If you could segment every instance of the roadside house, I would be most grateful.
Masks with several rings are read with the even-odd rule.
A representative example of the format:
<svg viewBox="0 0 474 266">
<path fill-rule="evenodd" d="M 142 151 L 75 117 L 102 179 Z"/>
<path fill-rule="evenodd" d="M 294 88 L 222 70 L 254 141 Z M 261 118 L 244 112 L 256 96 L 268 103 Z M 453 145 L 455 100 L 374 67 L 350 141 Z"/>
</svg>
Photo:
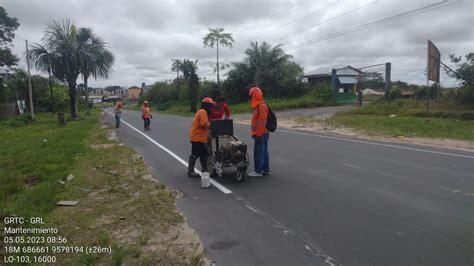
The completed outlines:
<svg viewBox="0 0 474 266">
<path fill-rule="evenodd" d="M 356 93 L 358 81 L 363 74 L 360 70 L 350 66 L 347 66 L 342 68 L 336 69 L 336 81 L 335 79 L 336 90 L 334 93 L 336 98 L 336 102 L 354 102 L 356 99 Z M 310 86 L 322 85 L 331 86 L 332 80 L 332 68 L 323 68 L 325 69 L 320 69 L 310 72 L 303 76 L 307 79 Z"/>
<path fill-rule="evenodd" d="M 135 86 L 131 86 L 133 87 L 129 87 L 125 96 L 125 100 L 126 99 L 130 101 L 135 101 L 139 99 L 139 98 L 142 93 L 142 88 Z"/>
</svg>

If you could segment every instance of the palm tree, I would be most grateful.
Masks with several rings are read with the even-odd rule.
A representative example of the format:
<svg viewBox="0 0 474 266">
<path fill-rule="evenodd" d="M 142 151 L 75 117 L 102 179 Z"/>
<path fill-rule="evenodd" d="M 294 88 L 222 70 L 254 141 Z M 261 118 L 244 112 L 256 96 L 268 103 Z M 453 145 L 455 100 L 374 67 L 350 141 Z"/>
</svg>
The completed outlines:
<svg viewBox="0 0 474 266">
<path fill-rule="evenodd" d="M 177 59 L 173 59 L 173 61 L 171 69 L 174 72 L 175 71 L 179 73 L 180 70 L 181 60 Z"/>
<path fill-rule="evenodd" d="M 224 28 L 209 28 L 209 33 L 203 38 L 203 42 L 205 47 L 208 46 L 212 48 L 216 45 L 217 55 L 216 67 L 217 75 L 217 83 L 219 86 L 219 44 L 225 47 L 229 47 L 232 48 L 234 43 L 234 40 L 231 33 L 226 33 L 224 32 Z"/>
<path fill-rule="evenodd" d="M 105 42 L 101 38 L 94 34 L 91 28 L 80 28 L 78 32 L 77 39 L 82 54 L 84 55 L 81 67 L 81 72 L 83 76 L 87 109 L 87 114 L 89 114 L 89 101 L 88 78 L 91 76 L 96 79 L 100 77 L 108 78 L 111 71 L 114 60 L 114 57 L 112 53 L 106 49 Z"/>
<path fill-rule="evenodd" d="M 284 96 L 293 95 L 299 91 L 297 80 L 302 74 L 303 70 L 299 65 L 291 61 L 292 56 L 287 54 L 282 50 L 281 45 L 271 46 L 264 41 L 260 46 L 255 43 L 250 43 L 250 47 L 245 52 L 245 59 L 241 62 L 237 63 L 233 63 L 233 69 L 229 72 L 226 87 L 228 94 L 233 96 L 240 100 L 245 100 L 248 96 L 248 88 L 252 86 L 258 85 L 264 88 L 267 96 Z"/>
<path fill-rule="evenodd" d="M 179 69 L 183 74 L 183 78 L 187 80 L 189 79 L 192 73 L 195 73 L 198 68 L 197 64 L 198 62 L 198 60 L 192 61 L 188 59 L 183 59 L 179 64 Z"/>
<path fill-rule="evenodd" d="M 188 81 L 190 108 L 191 112 L 196 112 L 197 106 L 197 101 L 199 85 L 199 79 L 196 73 L 198 68 L 197 66 L 198 60 L 192 61 L 188 59 L 182 60 L 175 60 L 172 66 L 172 71 L 181 71 L 183 74 L 183 78 Z"/>
<path fill-rule="evenodd" d="M 69 92 L 71 117 L 74 119 L 78 117 L 76 85 L 77 78 L 81 72 L 81 67 L 84 60 L 84 55 L 82 54 L 77 41 L 77 32 L 76 27 L 69 19 L 65 19 L 61 22 L 55 21 L 51 22 L 45 32 L 43 39 L 46 48 L 54 55 L 52 59 L 51 66 L 53 75 L 59 80 L 68 83 Z"/>
<path fill-rule="evenodd" d="M 34 44 L 30 45 L 30 49 L 29 54 L 30 60 L 33 61 L 33 66 L 37 69 L 48 73 L 49 84 L 50 92 L 50 107 L 52 112 L 54 113 L 53 87 L 52 84 L 52 62 L 54 62 L 54 54 L 50 52 L 47 48 L 40 44 Z"/>
<path fill-rule="evenodd" d="M 198 68 L 197 66 L 198 60 L 192 61 L 188 59 L 184 59 L 181 63 L 180 66 L 180 70 L 182 71 L 184 79 L 188 80 L 189 93 L 189 97 L 190 111 L 192 112 L 196 112 L 197 108 L 197 101 L 199 85 L 199 80 L 197 75 L 196 72 Z"/>
<path fill-rule="evenodd" d="M 282 49 L 281 44 L 273 47 L 271 47 L 268 43 L 264 42 L 259 46 L 255 43 L 251 42 L 251 47 L 246 50 L 245 53 L 247 56 L 246 60 L 250 68 L 254 69 L 255 73 L 255 84 L 260 84 L 266 77 L 273 76 L 279 70 L 288 63 L 292 56 L 285 53 Z"/>
</svg>

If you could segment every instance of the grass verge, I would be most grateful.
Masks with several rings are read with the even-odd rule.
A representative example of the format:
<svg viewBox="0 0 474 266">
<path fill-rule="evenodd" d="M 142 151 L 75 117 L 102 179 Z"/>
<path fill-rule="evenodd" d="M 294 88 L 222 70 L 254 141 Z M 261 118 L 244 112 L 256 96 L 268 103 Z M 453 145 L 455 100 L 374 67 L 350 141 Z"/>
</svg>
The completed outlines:
<svg viewBox="0 0 474 266">
<path fill-rule="evenodd" d="M 58 127 L 55 119 L 51 115 L 39 114 L 36 122 L 19 126 L 1 125 L 0 174 L 1 212 L 2 219 L 13 214 L 22 217 L 42 217 L 45 223 L 42 227 L 59 229 L 57 235 L 36 235 L 46 237 L 51 236 L 67 238 L 67 244 L 42 243 L 33 245 L 50 248 L 48 253 L 21 253 L 28 256 L 39 255 L 55 256 L 57 264 L 144 265 L 200 265 L 204 263 L 203 251 L 198 238 L 184 223 L 184 218 L 177 210 L 175 204 L 175 193 L 152 179 L 143 161 L 132 149 L 125 147 L 115 139 L 110 137 L 112 129 L 99 124 L 99 111 L 80 120 L 71 122 L 66 127 Z M 59 246 L 80 247 L 95 247 L 95 252 L 52 253 L 52 249 Z M 60 200 L 76 200 L 80 203 L 73 207 L 57 207 L 56 202 Z M 65 179 L 69 174 L 75 177 L 69 181 Z M 7 255 L 3 247 L 0 252 L 2 256 Z M 15 234 L 14 237 L 31 235 Z M 111 253 L 106 252 L 105 248 L 111 248 Z M 16 246 L 32 246 L 24 243 Z"/>
<path fill-rule="evenodd" d="M 267 99 L 266 101 L 272 109 L 276 111 L 290 109 L 306 108 L 319 107 L 333 105 L 332 103 L 317 99 L 312 95 L 306 95 L 301 97 L 293 98 L 283 98 Z M 150 108 L 161 113 L 185 116 L 193 116 L 193 114 L 189 109 L 189 105 L 180 103 L 167 104 L 163 106 L 158 106 L 154 103 L 150 103 Z M 248 101 L 243 103 L 231 104 L 229 106 L 233 114 L 250 113 L 252 110 Z M 126 105 L 125 108 L 129 110 L 140 111 L 142 106 L 137 105 Z"/>
<path fill-rule="evenodd" d="M 346 112 L 337 114 L 327 120 L 327 123 L 337 127 L 350 127 L 370 135 L 381 135 L 391 137 L 396 136 L 419 137 L 463 140 L 474 141 L 474 122 L 472 118 L 474 114 L 472 107 L 455 105 L 451 103 L 443 102 L 433 102 L 430 107 L 431 111 L 431 118 L 427 121 L 425 110 L 426 106 L 421 102 L 417 102 L 413 100 L 397 100 L 395 101 L 376 101 L 364 107 Z"/>
</svg>

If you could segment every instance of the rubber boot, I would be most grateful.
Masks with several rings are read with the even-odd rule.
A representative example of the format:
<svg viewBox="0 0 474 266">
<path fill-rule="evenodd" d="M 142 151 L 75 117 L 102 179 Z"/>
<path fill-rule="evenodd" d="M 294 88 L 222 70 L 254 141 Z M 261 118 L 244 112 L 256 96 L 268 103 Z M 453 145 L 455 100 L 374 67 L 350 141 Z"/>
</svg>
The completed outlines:
<svg viewBox="0 0 474 266">
<path fill-rule="evenodd" d="M 203 172 L 208 172 L 207 161 L 207 156 L 200 156 L 200 159 L 199 157 L 201 166 Z"/>
<path fill-rule="evenodd" d="M 191 155 L 189 158 L 188 167 L 188 177 L 199 177 L 200 175 L 195 172 L 194 171 L 195 163 L 197 158 L 195 156 Z"/>
</svg>

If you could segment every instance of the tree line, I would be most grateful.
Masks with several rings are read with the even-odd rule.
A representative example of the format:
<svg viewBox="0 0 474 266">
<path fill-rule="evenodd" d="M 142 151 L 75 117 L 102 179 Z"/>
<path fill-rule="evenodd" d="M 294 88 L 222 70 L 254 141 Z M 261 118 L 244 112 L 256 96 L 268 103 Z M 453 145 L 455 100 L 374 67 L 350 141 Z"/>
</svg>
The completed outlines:
<svg viewBox="0 0 474 266">
<path fill-rule="evenodd" d="M 242 61 L 229 64 L 222 64 L 219 59 L 219 47 L 233 47 L 234 41 L 232 34 L 225 32 L 223 28 L 209 29 L 209 33 L 202 39 L 205 47 L 216 48 L 216 62 L 213 66 L 217 81 L 211 81 L 197 77 L 197 60 L 183 59 L 173 61 L 171 70 L 182 74 L 171 83 L 158 82 L 153 85 L 152 89 L 143 95 L 142 99 L 148 99 L 156 103 L 159 107 L 164 109 L 174 103 L 189 102 L 190 111 L 196 111 L 197 99 L 207 96 L 215 98 L 220 95 L 224 96 L 231 102 L 240 102 L 248 100 L 248 89 L 253 86 L 260 86 L 264 90 L 266 97 L 272 98 L 295 97 L 308 93 L 309 89 L 307 84 L 302 81 L 303 67 L 291 60 L 292 56 L 285 53 L 280 45 L 272 46 L 265 42 L 258 44 L 252 42 L 245 52 L 245 56 Z M 219 72 L 229 67 L 228 78 L 221 82 Z"/>
<path fill-rule="evenodd" d="M 170 70 L 178 72 L 178 77 L 171 82 L 157 82 L 141 98 L 150 100 L 164 109 L 175 103 L 188 103 L 191 112 L 196 110 L 200 98 L 207 96 L 215 98 L 220 95 L 225 96 L 229 102 L 242 102 L 248 100 L 248 89 L 253 86 L 262 87 L 266 98 L 288 98 L 311 94 L 329 101 L 331 92 L 327 86 L 311 87 L 303 80 L 304 68 L 293 61 L 293 57 L 285 53 L 280 45 L 272 46 L 265 42 L 260 43 L 250 42 L 242 60 L 228 64 L 222 63 L 219 57 L 219 48 L 233 48 L 234 40 L 231 33 L 225 32 L 223 28 L 210 29 L 202 39 L 204 47 L 216 48 L 216 63 L 212 65 L 218 81 L 207 80 L 198 76 L 198 60 L 184 59 L 174 60 Z M 42 42 L 31 44 L 28 56 L 35 68 L 48 75 L 47 82 L 39 77 L 33 77 L 33 85 L 37 95 L 41 95 L 39 102 L 46 103 L 45 84 L 49 87 L 49 110 L 56 111 L 65 97 L 60 96 L 61 101 L 55 100 L 60 88 L 67 87 L 69 106 L 72 118 L 78 117 L 78 93 L 81 87 L 77 83 L 78 78 L 82 77 L 86 100 L 88 102 L 88 82 L 90 78 L 108 78 L 112 70 L 114 56 L 108 49 L 105 41 L 89 28 L 78 27 L 68 19 L 60 21 L 52 21 L 45 30 Z M 464 103 L 474 103 L 473 70 L 474 53 L 470 53 L 463 58 L 452 55 L 451 60 L 456 66 L 456 75 L 450 71 L 449 75 L 461 81 L 462 88 L 457 91 L 457 99 Z M 12 54 L 9 45 L 15 36 L 14 31 L 18 28 L 19 24 L 16 18 L 10 18 L 4 9 L 0 6 L 0 16 L 3 29 L 0 33 L 0 65 L 13 66 L 18 62 L 18 58 Z M 368 73 L 361 81 L 361 87 L 378 87 L 384 82 L 380 73 Z M 415 90 L 418 97 L 422 97 L 426 90 L 421 86 L 413 85 L 399 81 L 391 83 L 395 90 Z M 26 88 L 25 72 L 18 70 L 11 77 L 8 88 Z M 6 95 L 18 97 L 22 95 L 27 99 L 24 89 L 15 89 Z M 229 69 L 226 79 L 221 81 L 220 72 L 225 69 Z"/>
<path fill-rule="evenodd" d="M 47 83 L 49 88 L 49 110 L 54 111 L 58 109 L 55 99 L 60 97 L 55 97 L 55 93 L 61 93 L 57 88 L 67 86 L 69 98 L 69 107 L 72 119 L 78 117 L 78 88 L 77 79 L 82 75 L 83 85 L 85 92 L 86 102 L 88 102 L 88 82 L 90 78 L 108 78 L 111 72 L 114 61 L 114 56 L 102 38 L 93 32 L 92 28 L 78 27 L 68 18 L 61 21 L 52 21 L 45 30 L 41 43 L 35 43 L 29 46 L 29 52 L 25 55 L 34 68 L 48 75 Z M 15 36 L 14 32 L 20 25 L 16 18 L 9 17 L 4 8 L 0 7 L 0 51 L 0 66 L 14 67 L 20 59 L 11 53 L 9 46 Z M 17 68 L 6 83 L 10 92 L 0 91 L 2 98 L 14 94 L 16 100 L 23 94 L 26 82 L 26 76 L 23 70 Z M 33 86 L 43 87 L 37 84 L 44 84 L 43 79 L 38 76 L 33 78 Z M 89 105 L 87 104 L 87 112 L 89 112 Z M 39 92 L 45 90 L 35 90 Z M 27 95 L 22 99 L 27 99 Z"/>
</svg>

